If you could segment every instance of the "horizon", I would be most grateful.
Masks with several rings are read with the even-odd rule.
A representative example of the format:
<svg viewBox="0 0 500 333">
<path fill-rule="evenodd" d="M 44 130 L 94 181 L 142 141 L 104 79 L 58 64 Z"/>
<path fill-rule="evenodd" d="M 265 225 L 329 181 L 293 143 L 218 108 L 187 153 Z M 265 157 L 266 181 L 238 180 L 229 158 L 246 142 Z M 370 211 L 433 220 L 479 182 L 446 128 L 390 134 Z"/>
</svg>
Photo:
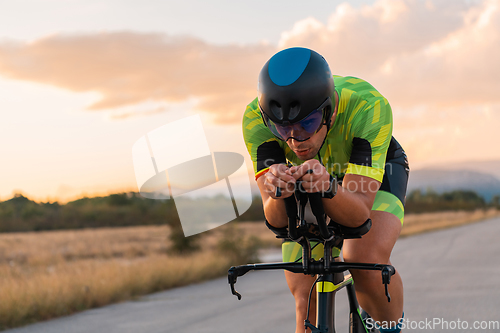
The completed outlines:
<svg viewBox="0 0 500 333">
<path fill-rule="evenodd" d="M 245 106 L 255 98 L 258 72 L 267 59 L 281 49 L 293 46 L 309 47 L 317 51 L 327 59 L 334 74 L 359 77 L 368 81 L 390 101 L 394 116 L 394 135 L 407 152 L 412 170 L 444 165 L 449 166 L 500 161 L 500 150 L 492 150 L 483 142 L 496 142 L 496 129 L 500 121 L 500 101 L 496 92 L 500 87 L 500 69 L 494 56 L 500 51 L 500 0 L 421 1 L 401 0 L 359 0 L 308 4 L 278 0 L 270 4 L 260 0 L 236 3 L 229 0 L 217 0 L 216 5 L 195 2 L 153 1 L 143 4 L 131 2 L 124 5 L 116 0 L 32 3 L 28 12 L 25 0 L 4 5 L 0 18 L 6 28 L 0 35 L 0 109 L 2 113 L 0 132 L 4 162 L 0 176 L 0 202 L 20 193 L 39 202 L 67 202 L 79 198 L 138 191 L 132 161 L 132 147 L 135 141 L 157 127 L 191 115 L 200 115 L 211 151 L 236 152 L 244 156 L 250 170 L 249 157 L 242 141 L 241 120 Z M 285 4 L 290 13 L 281 15 Z M 201 10 L 192 12 L 193 5 Z"/>
<path fill-rule="evenodd" d="M 83 199 L 89 199 L 109 196 L 115 194 L 128 194 L 132 193 L 138 195 L 142 198 L 147 199 L 147 197 L 142 196 L 137 188 L 132 188 L 114 192 L 100 193 L 93 195 L 82 194 L 66 200 L 41 200 L 33 197 L 28 194 L 21 191 L 13 192 L 11 196 L 6 198 L 0 197 L 0 203 L 14 198 L 19 195 L 25 197 L 30 200 L 39 203 L 55 203 L 64 204 Z M 474 168 L 466 169 L 461 168 L 461 165 L 466 164 L 473 164 L 477 169 L 477 165 L 483 163 L 498 163 L 500 166 L 500 159 L 498 160 L 468 161 L 462 161 L 456 162 L 451 165 L 451 171 L 470 172 L 491 176 L 500 181 L 500 169 L 497 169 L 493 172 L 481 170 L 475 170 Z M 434 171 L 450 171 L 450 165 L 436 165 L 434 166 L 424 166 L 420 168 L 410 170 L 410 176 L 412 171 L 421 171 L 425 172 Z M 255 182 L 251 182 L 252 197 L 259 196 L 259 191 Z M 413 191 L 421 189 L 418 183 L 413 183 L 409 182 L 409 188 L 414 186 L 414 189 L 408 192 L 408 196 Z M 249 173 L 249 177 L 253 180 L 253 172 Z M 235 195 L 238 195 L 238 189 L 235 189 Z M 170 196 L 169 198 L 163 200 L 173 200 Z M 215 193 L 214 197 L 221 194 Z M 431 187 L 432 191 L 436 189 Z M 500 187 L 499 189 L 499 195 L 500 193 Z"/>
</svg>

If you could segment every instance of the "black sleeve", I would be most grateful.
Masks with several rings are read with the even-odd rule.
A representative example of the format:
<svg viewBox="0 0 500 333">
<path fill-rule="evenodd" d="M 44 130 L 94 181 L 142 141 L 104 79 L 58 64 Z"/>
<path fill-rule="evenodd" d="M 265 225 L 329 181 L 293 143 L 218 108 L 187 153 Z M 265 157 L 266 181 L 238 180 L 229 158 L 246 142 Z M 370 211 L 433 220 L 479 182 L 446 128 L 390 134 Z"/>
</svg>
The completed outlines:
<svg viewBox="0 0 500 333">
<path fill-rule="evenodd" d="M 269 167 L 274 164 L 286 163 L 286 160 L 284 152 L 277 141 L 270 141 L 262 144 L 257 148 L 257 168 L 256 172 L 258 172 Z"/>
<path fill-rule="evenodd" d="M 368 140 L 356 137 L 353 140 L 353 146 L 350 158 L 349 163 L 364 166 L 372 167 L 372 151 L 371 146 Z"/>
</svg>

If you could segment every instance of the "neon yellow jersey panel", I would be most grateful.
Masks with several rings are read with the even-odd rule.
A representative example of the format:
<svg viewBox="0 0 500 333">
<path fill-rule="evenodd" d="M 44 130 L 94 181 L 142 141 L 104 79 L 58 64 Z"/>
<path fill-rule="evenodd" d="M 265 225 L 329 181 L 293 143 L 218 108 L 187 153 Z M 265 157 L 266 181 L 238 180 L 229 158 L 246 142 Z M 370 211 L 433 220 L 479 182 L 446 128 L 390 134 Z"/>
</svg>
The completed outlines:
<svg viewBox="0 0 500 333">
<path fill-rule="evenodd" d="M 335 88 L 339 98 L 338 113 L 335 121 L 327 136 L 325 143 L 319 153 L 323 164 L 327 169 L 329 173 L 341 178 L 346 174 L 356 174 L 366 176 L 382 182 L 387 151 L 392 137 L 392 111 L 388 102 L 374 87 L 364 80 L 352 77 L 334 76 Z M 252 160 L 256 177 L 263 173 L 271 164 L 289 162 L 295 166 L 303 163 L 288 146 L 286 142 L 276 139 L 263 122 L 258 105 L 257 98 L 247 106 L 243 119 L 243 134 L 247 148 Z"/>
</svg>

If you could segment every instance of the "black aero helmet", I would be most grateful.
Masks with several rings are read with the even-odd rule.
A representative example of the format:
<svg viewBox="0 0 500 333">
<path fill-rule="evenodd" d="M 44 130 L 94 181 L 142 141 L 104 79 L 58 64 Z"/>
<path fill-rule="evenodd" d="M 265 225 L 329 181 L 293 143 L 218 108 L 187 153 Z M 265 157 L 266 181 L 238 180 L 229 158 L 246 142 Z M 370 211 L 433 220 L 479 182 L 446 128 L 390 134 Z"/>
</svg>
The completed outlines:
<svg viewBox="0 0 500 333">
<path fill-rule="evenodd" d="M 312 112 L 320 107 L 329 110 L 324 116 L 328 127 L 332 108 L 331 98 L 334 93 L 334 83 L 331 71 L 325 59 L 315 51 L 305 48 L 296 47 L 283 50 L 277 53 L 265 64 L 260 73 L 258 87 L 258 102 L 264 117 L 279 125 L 289 125 L 300 121 L 306 117 Z"/>
</svg>

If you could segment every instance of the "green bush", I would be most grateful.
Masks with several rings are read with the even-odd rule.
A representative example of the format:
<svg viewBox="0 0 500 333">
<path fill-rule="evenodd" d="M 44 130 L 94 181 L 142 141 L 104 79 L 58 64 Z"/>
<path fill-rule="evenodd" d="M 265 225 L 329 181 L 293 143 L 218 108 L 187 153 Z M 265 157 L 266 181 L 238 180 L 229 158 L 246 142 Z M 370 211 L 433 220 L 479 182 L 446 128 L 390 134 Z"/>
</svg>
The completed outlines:
<svg viewBox="0 0 500 333">
<path fill-rule="evenodd" d="M 472 191 L 458 190 L 439 194 L 431 190 L 424 192 L 420 190 L 415 190 L 407 196 L 405 207 L 405 212 L 410 213 L 435 212 L 440 211 L 451 211 L 463 210 L 470 211 L 489 207 L 493 204 L 488 205 L 485 201 L 483 197 Z"/>
<path fill-rule="evenodd" d="M 228 225 L 223 231 L 223 236 L 219 241 L 217 245 L 217 249 L 221 255 L 230 257 L 231 263 L 233 265 L 240 265 L 253 262 L 259 262 L 258 251 L 262 246 L 261 240 L 254 236 L 246 237 L 240 233 L 234 225 Z"/>
<path fill-rule="evenodd" d="M 171 229 L 169 239 L 171 241 L 171 245 L 169 249 L 170 253 L 178 255 L 189 254 L 199 250 L 200 246 L 198 242 L 200 236 L 199 234 L 190 236 L 189 237 L 185 237 L 182 229 L 180 223 L 176 223 L 171 225 Z"/>
<path fill-rule="evenodd" d="M 0 203 L 0 232 L 36 231 L 45 230 L 127 226 L 148 225 L 175 224 L 179 221 L 173 200 L 157 200 L 145 199 L 137 193 L 118 193 L 106 197 L 82 198 L 65 204 L 53 203 L 38 203 L 30 200 L 21 194 L 17 194 L 11 199 Z"/>
<path fill-rule="evenodd" d="M 13 198 L 0 203 L 0 232 L 38 231 L 45 230 L 109 227 L 147 225 L 170 225 L 175 231 L 181 233 L 179 217 L 173 200 L 155 200 L 143 198 L 139 193 L 130 192 L 113 194 L 105 197 L 82 198 L 65 204 L 53 203 L 37 203 L 20 194 L 15 194 Z M 473 210 L 481 208 L 494 207 L 500 210 L 500 195 L 495 196 L 491 203 L 486 203 L 484 199 L 473 191 L 453 191 L 439 194 L 431 190 L 425 191 L 417 190 L 409 194 L 406 202 L 405 211 L 409 213 L 432 212 L 450 210 Z M 235 220 L 237 221 L 261 221 L 265 220 L 261 197 L 258 195 L 253 197 L 250 208 Z M 195 246 L 196 241 L 184 240 L 184 236 L 177 238 L 173 236 L 173 242 L 180 242 L 173 247 L 173 251 L 188 251 L 191 246 Z"/>
</svg>

